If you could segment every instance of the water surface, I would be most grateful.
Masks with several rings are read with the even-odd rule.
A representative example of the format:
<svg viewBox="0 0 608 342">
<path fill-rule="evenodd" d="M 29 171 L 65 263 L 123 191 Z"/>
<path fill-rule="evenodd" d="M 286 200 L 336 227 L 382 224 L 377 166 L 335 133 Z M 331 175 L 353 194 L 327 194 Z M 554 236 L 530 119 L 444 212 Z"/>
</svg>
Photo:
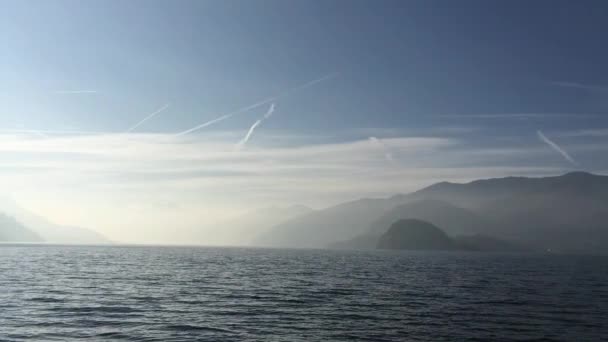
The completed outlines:
<svg viewBox="0 0 608 342">
<path fill-rule="evenodd" d="M 113 340 L 162 341 L 347 341 L 356 340 L 375 341 L 432 340 L 437 341 L 507 339 L 600 340 L 608 335 L 608 259 L 604 257 L 540 255 L 512 255 L 452 252 L 448 253 L 255 249 L 222 248 L 116 247 L 0 246 L 0 340 Z"/>
</svg>

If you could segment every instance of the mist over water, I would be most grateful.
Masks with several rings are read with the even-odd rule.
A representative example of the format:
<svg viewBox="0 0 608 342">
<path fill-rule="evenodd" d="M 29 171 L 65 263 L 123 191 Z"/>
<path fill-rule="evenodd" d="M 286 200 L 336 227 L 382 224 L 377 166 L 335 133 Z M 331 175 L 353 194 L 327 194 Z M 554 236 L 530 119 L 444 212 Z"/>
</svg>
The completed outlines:
<svg viewBox="0 0 608 342">
<path fill-rule="evenodd" d="M 462 340 L 473 337 L 482 340 L 509 339 L 599 340 L 608 335 L 605 319 L 608 306 L 608 257 L 525 254 L 491 254 L 456 252 L 411 252 L 254 249 L 225 248 L 2 246 L 0 250 L 0 312 L 0 339 L 4 341 L 39 340 L 56 340 L 223 341 L 263 340 L 286 341 L 341 341 Z"/>
</svg>

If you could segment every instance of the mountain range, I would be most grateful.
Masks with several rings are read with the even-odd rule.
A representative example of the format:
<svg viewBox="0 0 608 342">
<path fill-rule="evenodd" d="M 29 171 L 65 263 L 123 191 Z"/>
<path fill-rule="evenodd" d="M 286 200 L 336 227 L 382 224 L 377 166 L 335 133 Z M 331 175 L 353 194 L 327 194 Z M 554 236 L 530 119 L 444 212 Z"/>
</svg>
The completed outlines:
<svg viewBox="0 0 608 342">
<path fill-rule="evenodd" d="M 14 218 L 10 216 L 0 213 L 0 242 L 39 242 L 43 241 L 42 237 L 34 231 L 26 227 Z"/>
<path fill-rule="evenodd" d="M 43 217 L 23 208 L 10 198 L 2 197 L 0 200 L 0 242 L 36 242 L 70 244 L 107 244 L 111 242 L 102 235 L 92 230 L 84 228 L 57 224 L 50 221 Z"/>
<path fill-rule="evenodd" d="M 210 227 L 199 228 L 186 232 L 186 237 L 190 239 L 194 236 L 196 240 L 203 241 L 205 245 L 220 246 L 248 246 L 255 245 L 255 240 L 259 237 L 263 239 L 268 230 L 282 222 L 288 221 L 293 218 L 311 213 L 312 209 L 302 205 L 290 205 L 292 206 L 280 207 L 276 206 L 263 208 L 247 212 L 237 217 L 220 222 Z"/>
<path fill-rule="evenodd" d="M 391 224 L 400 219 L 421 219 L 439 227 L 450 236 L 473 236 L 496 242 L 496 239 L 535 250 L 584 253 L 605 253 L 605 248 L 608 244 L 608 176 L 596 175 L 584 172 L 573 172 L 560 176 L 537 178 L 513 177 L 479 180 L 463 184 L 446 182 L 438 183 L 409 194 L 377 199 L 364 199 L 343 203 L 326 209 L 313 211 L 278 224 L 253 241 L 258 245 L 281 247 L 344 248 L 374 248 L 380 236 L 387 231 Z"/>
<path fill-rule="evenodd" d="M 317 210 L 302 206 L 274 207 L 250 212 L 238 218 L 219 224 L 207 231 L 200 231 L 197 237 L 209 244 L 307 248 L 376 248 L 379 240 L 395 222 L 404 219 L 417 219 L 439 227 L 449 237 L 482 250 L 512 250 L 514 245 L 521 249 L 570 253 L 605 253 L 608 245 L 608 177 L 584 172 L 573 172 L 559 176 L 536 178 L 512 177 L 478 180 L 467 183 L 440 182 L 409 194 L 398 194 L 388 198 L 360 199 Z M 89 229 L 59 225 L 20 207 L 13 201 L 0 198 L 0 242 L 42 242 L 88 244 L 109 243 L 106 238 Z"/>
</svg>

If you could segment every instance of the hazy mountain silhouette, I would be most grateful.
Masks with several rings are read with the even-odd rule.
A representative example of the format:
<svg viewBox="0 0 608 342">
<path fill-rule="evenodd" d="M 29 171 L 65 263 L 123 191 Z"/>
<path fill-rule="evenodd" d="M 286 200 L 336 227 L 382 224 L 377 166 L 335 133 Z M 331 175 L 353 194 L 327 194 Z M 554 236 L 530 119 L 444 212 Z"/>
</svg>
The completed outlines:
<svg viewBox="0 0 608 342">
<path fill-rule="evenodd" d="M 314 211 L 304 215 L 299 216 L 277 225 L 255 238 L 254 244 L 264 246 L 299 247 L 308 247 L 317 248 L 326 247 L 328 243 L 348 239 L 367 232 L 371 223 L 385 211 L 401 203 L 402 198 L 397 197 L 386 199 L 364 199 L 343 203 L 326 209 Z"/>
<path fill-rule="evenodd" d="M 307 214 L 274 227 L 267 236 L 256 241 L 278 246 L 321 247 L 329 245 L 342 248 L 370 248 L 379 236 L 397 219 L 420 219 L 441 227 L 449 235 L 477 235 L 492 239 L 504 240 L 531 248 L 564 252 L 581 252 L 604 253 L 608 242 L 608 177 L 581 172 L 573 172 L 562 176 L 538 178 L 514 177 L 480 180 L 462 184 L 444 182 L 435 184 L 408 195 L 399 195 L 384 199 L 368 199 L 349 202 Z"/>
<path fill-rule="evenodd" d="M 338 242 L 328 245 L 332 248 L 352 248 L 356 249 L 365 248 L 374 248 L 380 236 L 388 230 L 391 224 L 401 219 L 417 219 L 426 221 L 440 227 L 447 227 L 444 231 L 451 236 L 460 235 L 469 235 L 483 233 L 491 223 L 486 219 L 466 209 L 460 208 L 446 202 L 432 199 L 426 200 L 415 200 L 395 207 L 387 211 L 377 219 L 372 222 L 368 232 L 348 240 Z"/>
<path fill-rule="evenodd" d="M 401 205 L 395 207 L 389 210 L 372 223 L 370 231 L 380 234 L 386 231 L 390 225 L 400 219 L 404 219 L 413 218 L 423 220 L 443 228 L 449 235 L 470 234 L 483 233 L 491 223 L 488 220 L 476 214 L 469 210 L 461 208 L 444 201 L 433 199 L 414 201 Z"/>
<path fill-rule="evenodd" d="M 91 230 L 79 227 L 66 226 L 53 223 L 43 217 L 33 213 L 21 207 L 10 198 L 0 198 L 0 207 L 4 211 L 15 217 L 16 220 L 38 235 L 44 242 L 55 243 L 82 244 L 104 244 L 111 242 L 100 234 Z"/>
<path fill-rule="evenodd" d="M 448 237 L 443 231 L 436 226 L 425 221 L 414 219 L 403 219 L 395 222 L 389 228 L 380 238 L 376 248 L 385 249 L 398 249 L 421 250 L 449 250 L 458 249 L 453 240 Z"/>
<path fill-rule="evenodd" d="M 432 250 L 457 250 L 501 252 L 524 251 L 526 249 L 516 244 L 492 237 L 481 235 L 450 237 L 440 228 L 433 224 L 422 220 L 414 219 L 400 219 L 391 225 L 388 230 L 379 237 L 376 244 L 377 248 L 382 249 Z"/>
<path fill-rule="evenodd" d="M 608 177 L 581 172 L 576 172 L 557 177 L 533 178 L 514 177 L 477 181 L 465 184 L 441 183 L 414 193 L 413 198 L 440 199 L 468 206 L 471 211 L 491 222 L 483 232 L 485 234 L 514 241 L 539 248 L 567 252 L 603 252 L 608 243 Z"/>
<path fill-rule="evenodd" d="M 599 175 L 583 172 L 572 172 L 561 176 L 537 178 L 519 177 L 510 177 L 480 180 L 462 184 L 446 182 L 438 183 L 410 194 L 409 198 L 437 199 L 452 203 L 458 203 L 461 208 L 476 208 L 487 203 L 511 197 L 516 195 L 533 194 L 579 195 L 601 201 L 608 201 L 608 176 Z"/>
<path fill-rule="evenodd" d="M 26 227 L 20 223 L 12 217 L 5 215 L 0 213 L 0 242 L 40 242 L 43 240 L 37 233 Z"/>
<path fill-rule="evenodd" d="M 198 229 L 194 232 L 188 232 L 188 237 L 192 240 L 192 235 L 197 236 L 200 241 L 207 245 L 234 246 L 248 246 L 253 244 L 253 240 L 258 236 L 266 232 L 269 228 L 293 218 L 312 212 L 311 208 L 301 205 L 293 205 L 286 207 L 270 207 L 253 210 L 235 218 L 224 221 L 214 225 L 208 228 Z"/>
</svg>

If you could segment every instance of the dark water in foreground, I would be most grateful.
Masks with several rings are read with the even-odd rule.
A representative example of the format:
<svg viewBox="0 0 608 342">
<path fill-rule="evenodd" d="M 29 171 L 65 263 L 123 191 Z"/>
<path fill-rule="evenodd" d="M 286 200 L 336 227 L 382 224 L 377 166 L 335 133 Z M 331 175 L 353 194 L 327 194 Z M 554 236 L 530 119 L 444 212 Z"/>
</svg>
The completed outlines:
<svg viewBox="0 0 608 342">
<path fill-rule="evenodd" d="M 69 340 L 232 341 L 253 340 L 276 341 L 334 341 L 357 340 L 374 341 L 494 339 L 531 339 L 542 338 L 573 341 L 599 340 L 608 338 L 608 259 L 600 257 L 575 257 L 544 255 L 499 255 L 489 254 L 366 252 L 207 248 L 120 247 L 19 247 L 1 246 L 0 254 L 0 340 Z"/>
</svg>

